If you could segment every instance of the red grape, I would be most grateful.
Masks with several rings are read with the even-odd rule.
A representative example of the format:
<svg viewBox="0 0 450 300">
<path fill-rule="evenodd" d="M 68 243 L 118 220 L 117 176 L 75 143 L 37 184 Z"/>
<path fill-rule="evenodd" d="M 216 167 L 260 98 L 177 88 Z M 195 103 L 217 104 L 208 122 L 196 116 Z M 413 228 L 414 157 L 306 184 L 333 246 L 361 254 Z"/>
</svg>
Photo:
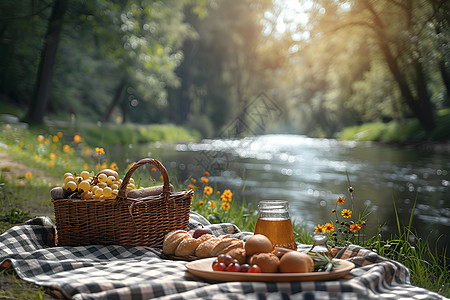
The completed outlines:
<svg viewBox="0 0 450 300">
<path fill-rule="evenodd" d="M 216 262 L 218 263 L 214 263 L 212 267 L 213 270 L 216 271 L 224 271 L 228 268 L 227 267 L 224 263 Z"/>
<path fill-rule="evenodd" d="M 223 264 L 228 265 L 233 262 L 233 259 L 230 255 L 226 254 L 220 254 L 217 258 L 218 262 L 225 263 Z"/>
<path fill-rule="evenodd" d="M 231 272 L 240 272 L 241 268 L 241 266 L 237 263 L 231 262 L 233 263 L 231 263 L 227 266 L 226 271 Z"/>
<path fill-rule="evenodd" d="M 257 265 L 253 265 L 249 268 L 248 273 L 261 273 L 261 270 L 259 266 Z"/>
<path fill-rule="evenodd" d="M 248 272 L 249 268 L 250 270 L 250 265 L 246 264 L 242 264 L 241 267 L 240 273 L 241 272 Z"/>
</svg>

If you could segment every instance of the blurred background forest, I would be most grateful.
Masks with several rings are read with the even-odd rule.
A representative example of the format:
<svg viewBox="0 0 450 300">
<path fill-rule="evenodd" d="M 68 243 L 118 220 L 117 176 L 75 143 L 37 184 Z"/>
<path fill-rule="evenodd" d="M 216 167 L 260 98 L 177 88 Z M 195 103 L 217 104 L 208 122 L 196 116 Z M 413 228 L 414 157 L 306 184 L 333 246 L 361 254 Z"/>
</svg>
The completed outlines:
<svg viewBox="0 0 450 300">
<path fill-rule="evenodd" d="M 106 123 L 164 124 L 168 123 L 195 129 L 204 137 L 214 137 L 232 116 L 245 115 L 245 106 L 262 92 L 280 107 L 285 116 L 268 124 L 269 131 L 332 137 L 345 127 L 367 123 L 390 124 L 401 127 L 411 120 L 416 127 L 414 139 L 447 140 L 450 134 L 450 2 L 445 0 L 288 0 L 114 0 L 1 0 L 0 5 L 0 101 L 2 114 L 19 110 L 19 118 L 30 123 L 58 120 L 76 122 L 79 126 Z"/>
</svg>

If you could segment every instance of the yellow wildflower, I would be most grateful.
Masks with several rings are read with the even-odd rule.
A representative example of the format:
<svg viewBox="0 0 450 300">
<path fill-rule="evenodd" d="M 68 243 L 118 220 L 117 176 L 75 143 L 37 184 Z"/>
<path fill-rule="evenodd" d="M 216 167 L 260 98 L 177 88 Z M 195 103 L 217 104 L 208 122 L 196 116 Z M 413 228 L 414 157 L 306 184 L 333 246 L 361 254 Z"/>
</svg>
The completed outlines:
<svg viewBox="0 0 450 300">
<path fill-rule="evenodd" d="M 205 194 L 207 195 L 211 195 L 213 192 L 213 188 L 209 186 L 205 186 L 204 191 Z"/>
<path fill-rule="evenodd" d="M 97 155 L 101 154 L 105 154 L 104 149 L 100 147 L 96 147 L 95 150 Z"/>
<path fill-rule="evenodd" d="M 325 223 L 327 224 L 323 225 L 322 229 L 327 233 L 333 232 L 335 229 L 333 224 L 331 223 Z"/>
<path fill-rule="evenodd" d="M 25 177 L 25 178 L 29 179 L 32 178 L 32 172 L 26 172 Z"/>
<path fill-rule="evenodd" d="M 113 161 L 110 165 L 110 169 L 117 171 L 118 171 L 118 167 L 116 163 L 114 162 Z"/>
<path fill-rule="evenodd" d="M 315 231 L 316 233 L 320 233 L 324 232 L 323 227 L 324 226 L 319 224 L 317 225 L 319 226 L 315 227 Z"/>
<path fill-rule="evenodd" d="M 343 204 L 345 200 L 345 198 L 341 197 L 340 196 L 337 200 L 338 205 L 339 204 Z"/>
<path fill-rule="evenodd" d="M 341 212 L 342 217 L 347 218 L 351 218 L 352 214 L 352 211 L 348 209 L 343 209 Z"/>
<path fill-rule="evenodd" d="M 53 136 L 52 141 L 55 143 L 57 143 L 59 140 L 58 136 Z"/>
<path fill-rule="evenodd" d="M 76 134 L 78 135 L 73 136 L 75 137 L 73 138 L 75 143 L 80 143 L 82 139 L 80 135 Z"/>
<path fill-rule="evenodd" d="M 208 178 L 202 177 L 202 179 L 201 179 L 203 183 L 208 183 L 209 179 L 208 181 Z"/>
<path fill-rule="evenodd" d="M 209 206 L 214 209 L 215 207 L 216 209 L 216 205 L 217 206 L 215 201 L 210 201 L 210 205 Z"/>
<path fill-rule="evenodd" d="M 63 148 L 64 153 L 65 152 L 69 152 L 70 150 L 70 146 L 68 145 L 64 145 Z"/>
<path fill-rule="evenodd" d="M 204 205 L 205 202 L 201 200 L 198 202 L 198 205 Z"/>
<path fill-rule="evenodd" d="M 63 137 L 63 133 L 62 132 L 58 132 L 57 135 L 58 138 L 62 138 Z"/>
<path fill-rule="evenodd" d="M 50 161 L 48 165 L 49 165 L 50 168 L 53 168 L 55 164 L 54 161 Z"/>
<path fill-rule="evenodd" d="M 351 224 L 349 229 L 351 230 L 349 231 L 356 232 L 360 230 L 362 226 L 361 224 Z"/>
<path fill-rule="evenodd" d="M 222 208 L 225 210 L 229 210 L 231 206 L 230 205 L 228 202 L 223 202 L 222 204 Z"/>
<path fill-rule="evenodd" d="M 191 178 L 190 180 L 192 183 L 196 183 L 197 181 L 195 178 Z"/>
<path fill-rule="evenodd" d="M 43 143 L 45 139 L 44 136 L 40 135 L 37 136 L 37 140 L 41 145 Z"/>
<path fill-rule="evenodd" d="M 50 159 L 53 160 L 56 158 L 56 154 L 52 152 L 52 153 L 49 154 Z"/>
<path fill-rule="evenodd" d="M 189 183 L 188 188 L 193 190 L 194 191 L 198 190 L 197 189 L 197 188 L 194 184 L 190 184 Z"/>
</svg>

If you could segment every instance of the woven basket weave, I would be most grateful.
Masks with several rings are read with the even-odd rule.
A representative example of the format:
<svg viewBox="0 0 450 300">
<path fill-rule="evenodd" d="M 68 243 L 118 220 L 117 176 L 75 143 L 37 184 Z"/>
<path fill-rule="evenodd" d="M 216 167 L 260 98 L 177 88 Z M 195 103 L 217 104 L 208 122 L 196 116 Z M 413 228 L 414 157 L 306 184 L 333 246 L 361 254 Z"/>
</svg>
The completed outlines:
<svg viewBox="0 0 450 300">
<path fill-rule="evenodd" d="M 103 200 L 59 199 L 53 200 L 57 232 L 57 246 L 68 246 L 91 245 L 97 244 L 104 245 L 121 245 L 154 247 L 161 246 L 165 235 L 172 230 L 184 229 L 188 226 L 191 200 L 193 196 L 193 190 L 171 193 L 169 178 L 166 170 L 160 162 L 154 159 L 146 158 L 134 164 L 127 173 L 122 182 L 118 195 L 115 199 Z M 127 185 L 134 171 L 145 164 L 152 164 L 159 169 L 163 177 L 163 191 L 161 195 L 135 199 L 127 198 Z"/>
</svg>

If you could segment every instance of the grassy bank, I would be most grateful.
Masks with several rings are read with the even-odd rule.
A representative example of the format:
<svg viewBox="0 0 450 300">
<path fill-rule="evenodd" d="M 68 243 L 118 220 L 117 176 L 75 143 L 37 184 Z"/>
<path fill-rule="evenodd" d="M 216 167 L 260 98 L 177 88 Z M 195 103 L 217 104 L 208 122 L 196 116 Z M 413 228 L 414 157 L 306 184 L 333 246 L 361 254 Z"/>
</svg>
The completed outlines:
<svg viewBox="0 0 450 300">
<path fill-rule="evenodd" d="M 1 196 L 2 203 L 0 233 L 30 217 L 38 215 L 46 215 L 53 217 L 53 209 L 48 192 L 54 185 L 62 185 L 63 174 L 67 171 L 96 170 L 107 167 L 115 168 L 114 163 L 108 160 L 108 153 L 104 153 L 100 140 L 107 141 L 106 134 L 99 134 L 93 147 L 80 132 L 62 131 L 58 128 L 44 128 L 28 130 L 4 124 L 0 136 L 0 141 L 3 145 L 0 149 L 0 153 L 11 158 L 11 166 L 2 166 L 0 170 Z M 446 253 L 432 253 L 428 245 L 429 241 L 417 237 L 414 243 L 410 241 L 410 236 L 415 234 L 411 224 L 405 227 L 399 225 L 398 234 L 387 240 L 381 240 L 378 235 L 359 244 L 377 252 L 381 255 L 401 262 L 411 270 L 411 280 L 412 284 L 438 292 L 447 297 L 450 297 L 450 270 L 446 263 Z M 235 224 L 243 231 L 253 231 L 258 214 L 251 205 L 239 205 L 241 201 L 235 201 L 231 190 L 218 190 L 208 182 L 208 176 L 206 172 L 202 178 L 192 178 L 190 187 L 196 190 L 192 209 L 207 217 L 211 223 L 230 222 Z M 19 293 L 26 292 L 28 299 L 43 299 L 42 290 L 17 279 L 9 271 L 1 273 L 0 286 L 8 298 L 25 298 Z M 295 238 L 299 243 L 312 244 L 311 233 L 301 224 L 294 224 Z M 127 170 L 118 170 L 122 177 Z M 177 186 L 177 190 L 186 189 L 186 186 Z M 149 184 L 138 180 L 144 187 Z M 159 178 L 156 178 L 156 184 L 160 184 Z M 98 128 L 92 130 L 97 132 Z"/>
<path fill-rule="evenodd" d="M 343 140 L 348 140 L 371 141 L 389 143 L 400 143 L 424 141 L 443 142 L 450 140 L 450 109 L 443 109 L 438 112 L 435 119 L 436 125 L 435 129 L 429 134 L 427 134 L 416 119 L 408 119 L 400 121 L 392 121 L 388 123 L 378 122 L 367 123 L 362 125 L 349 127 L 336 134 L 336 138 Z"/>
</svg>

